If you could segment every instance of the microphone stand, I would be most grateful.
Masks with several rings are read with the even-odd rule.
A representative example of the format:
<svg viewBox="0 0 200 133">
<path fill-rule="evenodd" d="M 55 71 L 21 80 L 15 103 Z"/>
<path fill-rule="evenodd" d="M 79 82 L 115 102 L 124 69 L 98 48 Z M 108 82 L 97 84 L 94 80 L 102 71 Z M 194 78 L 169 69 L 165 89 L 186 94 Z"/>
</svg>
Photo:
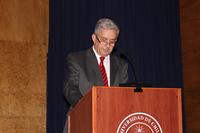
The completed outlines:
<svg viewBox="0 0 200 133">
<path fill-rule="evenodd" d="M 145 84 L 141 82 L 138 82 L 137 76 L 134 65 L 130 59 L 127 57 L 132 57 L 130 56 L 127 54 L 128 55 L 121 53 L 120 52 L 119 56 L 127 61 L 130 65 L 133 72 L 134 78 L 135 76 L 135 81 L 137 82 L 132 82 L 121 84 L 118 86 L 127 87 L 136 87 L 134 90 L 134 92 L 143 92 L 143 91 L 142 87 L 147 86 L 145 87 L 150 86 L 152 85 Z"/>
</svg>

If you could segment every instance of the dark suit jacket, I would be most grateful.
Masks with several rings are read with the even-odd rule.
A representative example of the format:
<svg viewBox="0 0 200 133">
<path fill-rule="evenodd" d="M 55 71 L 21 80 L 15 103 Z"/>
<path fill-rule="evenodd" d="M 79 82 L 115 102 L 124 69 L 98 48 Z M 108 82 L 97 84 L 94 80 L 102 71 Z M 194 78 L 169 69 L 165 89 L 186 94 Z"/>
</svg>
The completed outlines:
<svg viewBox="0 0 200 133">
<path fill-rule="evenodd" d="M 95 54 L 92 48 L 87 49 L 89 50 L 69 54 L 66 61 L 65 68 L 64 90 L 64 93 L 65 97 L 69 103 L 73 106 L 80 100 L 82 96 L 84 96 L 92 86 L 103 86 L 103 81 L 102 77 Z M 128 75 L 127 72 L 128 68 L 128 64 L 123 60 L 120 58 L 116 56 L 111 54 L 110 57 L 110 85 L 113 86 L 117 86 L 121 83 L 126 83 L 128 79 Z"/>
</svg>

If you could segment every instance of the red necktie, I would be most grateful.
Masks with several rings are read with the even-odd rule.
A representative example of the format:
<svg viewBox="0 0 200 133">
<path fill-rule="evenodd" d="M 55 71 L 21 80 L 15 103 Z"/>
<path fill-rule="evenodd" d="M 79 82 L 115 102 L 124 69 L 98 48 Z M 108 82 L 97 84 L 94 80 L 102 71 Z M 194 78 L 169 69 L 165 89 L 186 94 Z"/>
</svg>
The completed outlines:
<svg viewBox="0 0 200 133">
<path fill-rule="evenodd" d="M 106 72 L 103 61 L 104 61 L 105 57 L 100 57 L 100 65 L 99 65 L 102 76 L 104 84 L 104 86 L 108 86 L 108 81 L 107 77 Z"/>
</svg>

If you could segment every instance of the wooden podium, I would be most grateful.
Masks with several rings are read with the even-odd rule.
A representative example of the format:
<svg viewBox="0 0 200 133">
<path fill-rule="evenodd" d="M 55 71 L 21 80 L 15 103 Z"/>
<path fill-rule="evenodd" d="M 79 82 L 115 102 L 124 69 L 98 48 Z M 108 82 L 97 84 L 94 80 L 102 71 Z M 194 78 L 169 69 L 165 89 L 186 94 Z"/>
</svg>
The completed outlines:
<svg viewBox="0 0 200 133">
<path fill-rule="evenodd" d="M 95 86 L 88 92 L 72 110 L 69 114 L 68 119 L 68 133 L 182 133 L 182 111 L 181 88 L 142 88 L 144 92 L 134 92 L 134 87 L 105 87 Z"/>
</svg>

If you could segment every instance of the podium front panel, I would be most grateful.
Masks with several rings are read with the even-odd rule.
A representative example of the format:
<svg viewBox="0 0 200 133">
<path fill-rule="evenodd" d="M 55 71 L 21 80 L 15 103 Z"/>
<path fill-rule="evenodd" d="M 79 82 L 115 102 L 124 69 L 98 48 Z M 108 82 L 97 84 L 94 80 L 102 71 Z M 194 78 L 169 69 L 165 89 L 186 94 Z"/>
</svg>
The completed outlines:
<svg viewBox="0 0 200 133">
<path fill-rule="evenodd" d="M 133 88 L 105 87 L 96 87 L 96 105 L 95 109 L 96 113 L 96 128 L 95 132 L 100 133 L 127 133 L 143 132 L 146 133 L 150 132 L 159 133 L 182 133 L 182 120 L 181 93 L 180 89 L 172 88 L 144 88 L 142 92 L 134 92 Z"/>
<path fill-rule="evenodd" d="M 70 113 L 70 118 L 69 116 L 70 124 L 70 133 L 182 133 L 182 110 L 181 89 L 177 88 L 143 88 L 143 92 L 134 92 L 134 87 L 104 87 L 96 86 L 91 89 L 80 101 L 74 108 Z"/>
</svg>

